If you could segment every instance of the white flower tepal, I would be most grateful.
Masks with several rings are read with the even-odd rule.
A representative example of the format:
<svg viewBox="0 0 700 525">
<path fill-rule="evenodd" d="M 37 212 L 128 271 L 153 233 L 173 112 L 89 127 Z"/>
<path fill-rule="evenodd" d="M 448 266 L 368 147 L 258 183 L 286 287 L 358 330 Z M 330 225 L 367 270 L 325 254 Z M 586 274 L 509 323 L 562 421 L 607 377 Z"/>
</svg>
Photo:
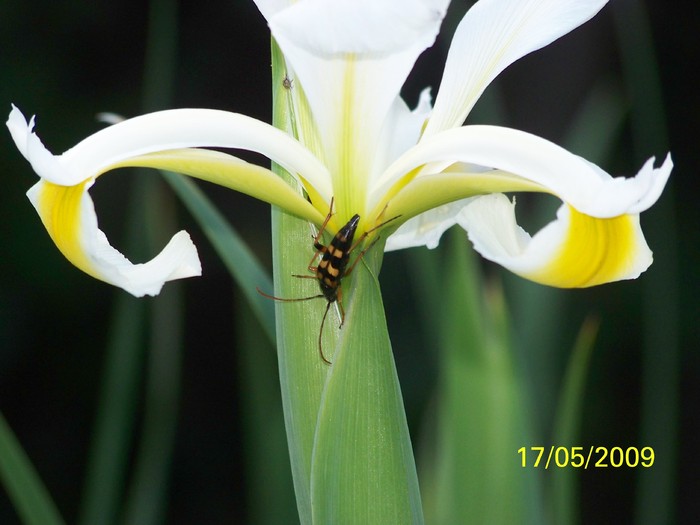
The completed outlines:
<svg viewBox="0 0 700 525">
<path fill-rule="evenodd" d="M 360 232 L 372 229 L 386 217 L 400 217 L 386 226 L 387 250 L 424 245 L 434 248 L 445 230 L 456 224 L 466 229 L 476 249 L 487 258 L 530 280 L 553 286 L 580 287 L 636 277 L 652 263 L 652 256 L 639 225 L 639 214 L 656 203 L 674 166 L 669 155 L 657 168 L 651 158 L 633 178 L 614 178 L 597 166 L 538 136 L 504 127 L 463 125 L 479 96 L 499 73 L 519 58 L 546 45 L 586 22 L 605 6 L 605 0 L 480 0 L 470 9 L 456 30 L 433 108 L 427 89 L 413 112 L 400 97 L 400 90 L 419 55 L 434 42 L 449 3 L 443 0 L 345 0 L 334 2 L 318 0 L 260 0 L 256 1 L 284 55 L 291 80 L 290 99 L 295 122 L 293 137 L 251 117 L 217 110 L 182 109 L 157 112 L 119 122 L 90 136 L 60 156 L 49 153 L 19 110 L 13 107 L 7 125 L 17 146 L 41 179 L 28 193 L 52 239 L 70 261 L 85 272 L 138 296 L 157 293 L 165 281 L 199 274 L 201 270 L 194 246 L 186 233 L 180 231 L 157 257 L 142 265 L 132 264 L 111 246 L 100 229 L 88 189 L 100 175 L 118 167 L 135 166 L 168 169 L 220 184 L 279 206 L 318 225 L 326 215 L 332 198 L 336 212 L 328 227 L 332 232 L 355 214 L 361 215 Z M 551 193 L 563 202 L 555 220 L 531 236 L 517 225 L 513 203 L 501 193 L 520 191 Z M 285 168 L 295 180 L 292 187 L 271 171 L 226 154 L 202 148 L 236 148 L 259 152 Z"/>
</svg>

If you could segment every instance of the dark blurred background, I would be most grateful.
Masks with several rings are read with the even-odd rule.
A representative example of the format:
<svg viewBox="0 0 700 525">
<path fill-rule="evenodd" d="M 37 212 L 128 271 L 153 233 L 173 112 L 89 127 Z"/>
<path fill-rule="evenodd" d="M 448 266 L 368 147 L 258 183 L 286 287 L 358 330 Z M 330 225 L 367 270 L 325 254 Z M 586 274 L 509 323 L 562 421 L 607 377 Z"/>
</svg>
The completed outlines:
<svg viewBox="0 0 700 525">
<path fill-rule="evenodd" d="M 696 199 L 699 189 L 697 132 L 700 127 L 700 98 L 692 74 L 700 65 L 696 35 L 700 25 L 700 7 L 656 0 L 614 0 L 595 19 L 559 41 L 511 66 L 493 85 L 487 103 L 498 96 L 496 123 L 523 129 L 562 144 L 588 93 L 603 86 L 624 94 L 631 109 L 638 93 L 623 81 L 618 29 L 628 10 L 641 5 L 648 11 L 661 86 L 663 122 L 626 116 L 603 167 L 614 174 L 633 174 L 649 156 L 672 152 L 676 169 L 658 207 L 641 216 L 656 262 L 640 280 L 581 291 L 556 292 L 565 313 L 558 328 L 561 348 L 568 349 L 585 315 L 596 312 L 602 320 L 601 333 L 592 360 L 585 403 L 582 442 L 607 446 L 640 445 L 641 407 L 645 403 L 643 344 L 657 304 L 670 336 L 656 344 L 655 352 L 671 354 L 669 396 L 675 457 L 665 459 L 672 472 L 672 506 L 667 522 L 689 523 L 700 514 L 698 473 L 700 378 L 699 300 L 700 224 Z M 0 194 L 0 407 L 69 523 L 76 519 L 115 299 L 123 293 L 86 276 L 67 263 L 52 244 L 24 193 L 37 179 L 6 133 L 0 133 L 3 190 Z M 4 0 L 0 6 L 0 109 L 15 104 L 27 115 L 38 114 L 37 132 L 52 152 L 60 153 L 99 128 L 93 116 L 104 110 L 131 117 L 141 112 L 149 4 L 141 1 L 103 2 L 32 2 Z M 176 226 L 190 231 L 203 261 L 204 276 L 184 283 L 186 322 L 179 412 L 165 523 L 237 523 L 251 519 L 241 424 L 240 338 L 234 320 L 240 313 L 240 293 L 195 222 L 181 209 Z M 170 107 L 211 107 L 244 113 L 270 122 L 269 36 L 265 22 L 251 1 L 179 1 L 176 77 Z M 435 378 L 423 349 L 431 344 L 410 320 L 417 314 L 410 305 L 411 292 L 398 276 L 405 274 L 406 254 L 387 254 L 383 274 L 388 316 L 411 424 L 417 429 Z M 586 471 L 582 485 L 583 523 L 633 522 L 638 470 Z M 202 185 L 269 269 L 270 263 L 269 206 L 233 192 Z M 125 212 L 134 175 L 116 173 L 101 179 L 93 191 L 102 227 L 116 246 L 123 248 Z M 449 38 L 422 56 L 403 93 L 412 107 L 424 86 L 437 88 Z M 568 354 L 561 352 L 546 370 L 528 370 L 536 382 L 539 374 L 561 375 Z M 0 523 L 15 523 L 17 518 L 6 495 L 0 490 Z M 662 129 L 640 152 L 637 126 Z M 272 352 L 266 347 L 259 349 L 271 378 L 276 374 Z M 450 12 L 452 24 L 466 8 L 455 0 Z M 514 332 L 526 330 L 515 311 Z M 479 106 L 474 118 L 495 114 Z M 490 264 L 483 264 L 487 275 L 499 274 Z M 288 476 L 287 465 L 279 465 L 279 477 Z M 289 508 L 289 522 L 293 522 L 296 510 Z M 666 301 L 649 302 L 649 294 Z M 534 402 L 552 403 L 546 396 Z"/>
</svg>

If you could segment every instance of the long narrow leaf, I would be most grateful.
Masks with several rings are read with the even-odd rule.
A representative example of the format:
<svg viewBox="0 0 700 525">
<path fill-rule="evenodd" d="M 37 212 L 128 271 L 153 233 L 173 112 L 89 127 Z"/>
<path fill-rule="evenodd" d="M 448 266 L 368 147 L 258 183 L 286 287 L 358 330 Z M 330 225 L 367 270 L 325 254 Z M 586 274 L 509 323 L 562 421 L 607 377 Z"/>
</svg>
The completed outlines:
<svg viewBox="0 0 700 525">
<path fill-rule="evenodd" d="M 246 297 L 267 336 L 274 342 L 275 338 L 274 315 L 274 303 L 256 292 L 256 287 L 262 290 L 272 290 L 272 281 L 260 263 L 238 234 L 194 182 L 178 174 L 163 172 L 163 176 L 190 212 L 195 217 L 242 292 Z"/>
<path fill-rule="evenodd" d="M 274 525 L 294 522 L 296 518 L 295 500 L 289 464 L 289 456 L 286 443 L 278 377 L 274 371 L 276 366 L 275 353 L 267 348 L 273 345 L 259 328 L 259 324 L 246 301 L 240 296 L 237 303 L 235 323 L 237 337 L 238 389 L 241 400 L 240 404 L 245 455 L 245 473 L 248 522 L 258 525 Z"/>
<path fill-rule="evenodd" d="M 299 518 L 302 525 L 313 523 L 311 495 L 311 469 L 317 418 L 328 369 L 318 355 L 317 344 L 318 332 L 325 305 L 324 301 L 313 300 L 293 303 L 276 303 L 277 348 L 281 390 L 292 474 Z M 313 252 L 308 223 L 273 207 L 272 212 L 272 237 L 275 295 L 287 298 L 300 298 L 318 294 L 318 286 L 310 280 L 294 278 L 291 274 L 299 274 L 305 269 Z M 289 107 L 283 81 L 286 75 L 285 60 L 274 40 L 272 46 L 273 92 L 273 125 L 283 129 L 289 120 Z M 322 343 L 329 349 L 334 346 L 337 331 L 327 329 Z M 273 165 L 274 171 L 291 182 L 291 177 L 279 167 Z"/>
<path fill-rule="evenodd" d="M 62 525 L 64 522 L 49 494 L 34 468 L 2 414 L 0 414 L 0 478 L 18 514 L 25 525 Z"/>
<path fill-rule="evenodd" d="M 145 302 L 120 293 L 115 302 L 109 333 L 93 438 L 89 452 L 78 523 L 85 525 L 109 525 L 115 522 L 123 493 L 133 428 L 141 373 L 145 315 Z"/>
<path fill-rule="evenodd" d="M 642 323 L 644 335 L 642 366 L 642 394 L 640 444 L 653 447 L 659 461 L 655 462 L 654 468 L 639 470 L 636 500 L 636 522 L 642 525 L 674 522 L 679 424 L 680 330 L 679 326 L 680 280 L 677 228 L 672 178 L 661 199 L 645 216 L 645 233 L 655 252 L 654 264 L 644 277 L 644 318 Z M 612 4 L 626 89 L 633 104 L 631 109 L 632 129 L 637 160 L 643 160 L 650 150 L 663 155 L 668 144 L 668 134 L 660 79 L 648 14 L 641 1 L 628 1 Z"/>
<path fill-rule="evenodd" d="M 501 298 L 495 297 L 487 302 L 482 292 L 480 273 L 463 232 L 452 231 L 449 240 L 449 249 L 442 267 L 444 274 L 450 276 L 442 290 L 440 377 L 437 412 L 437 441 L 436 468 L 433 509 L 435 523 L 494 523 L 541 522 L 540 492 L 534 470 L 521 468 L 517 449 L 530 444 L 532 439 L 526 414 L 522 383 L 517 376 L 509 344 L 508 327 Z"/>
<path fill-rule="evenodd" d="M 410 438 L 390 341 L 388 336 L 379 286 L 375 274 L 362 264 L 357 266 L 353 275 L 352 290 L 347 298 L 345 320 L 340 341 L 325 389 L 318 420 L 311 482 L 314 523 L 423 523 L 422 507 Z M 382 255 L 377 251 L 364 256 L 370 268 L 379 268 L 368 261 L 376 261 Z"/>
<path fill-rule="evenodd" d="M 579 432 L 586 380 L 588 373 L 589 364 L 598 331 L 599 323 L 598 319 L 588 318 L 583 324 L 571 355 L 565 376 L 556 414 L 554 430 L 551 443 L 556 444 L 564 444 L 571 447 L 582 446 L 579 436 Z M 577 471 L 575 467 L 555 469 L 550 478 L 552 513 L 554 523 L 564 525 L 573 525 L 577 523 L 578 494 Z M 571 459 L 574 464 L 578 464 L 578 459 Z M 585 454 L 583 448 L 576 453 Z"/>
</svg>

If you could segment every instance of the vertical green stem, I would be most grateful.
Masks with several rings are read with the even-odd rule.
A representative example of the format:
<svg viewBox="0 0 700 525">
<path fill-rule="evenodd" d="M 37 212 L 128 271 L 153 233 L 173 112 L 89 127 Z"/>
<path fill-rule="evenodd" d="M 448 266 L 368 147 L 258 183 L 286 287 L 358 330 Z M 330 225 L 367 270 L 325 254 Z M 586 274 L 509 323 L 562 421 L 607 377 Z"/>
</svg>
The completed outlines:
<svg viewBox="0 0 700 525">
<path fill-rule="evenodd" d="M 116 522 L 124 490 L 124 478 L 129 462 L 129 450 L 138 397 L 138 384 L 141 374 L 146 303 L 119 292 L 116 302 L 99 407 L 95 435 L 88 464 L 79 523 L 108 525 Z M 135 480 L 130 491 L 128 523 L 154 522 L 163 509 L 166 484 L 164 480 L 170 460 L 169 454 L 175 422 L 174 409 L 178 391 L 182 306 L 181 287 L 172 283 L 152 304 L 149 384 L 147 388 L 147 407 L 143 438 L 137 461 Z M 176 57 L 177 5 L 171 0 L 151 0 L 149 38 L 147 45 L 142 107 L 146 111 L 167 107 L 172 89 Z M 135 183 L 132 193 L 132 204 L 128 212 L 128 230 L 129 244 L 138 245 L 138 252 L 153 251 L 160 247 L 165 230 L 173 231 L 171 224 L 174 214 L 169 198 L 163 194 L 161 185 L 148 174 L 142 174 Z M 156 239 L 150 239 L 152 246 L 145 248 L 143 224 L 154 225 Z"/>
<path fill-rule="evenodd" d="M 0 412 L 0 479 L 22 522 L 26 525 L 63 525 L 64 522 L 49 493 L 2 414 Z"/>
<path fill-rule="evenodd" d="M 285 423 L 294 486 L 300 520 L 303 525 L 312 523 L 310 482 L 311 478 L 311 462 L 317 416 L 328 367 L 319 359 L 316 341 L 324 306 L 321 301 L 286 303 L 276 303 L 276 316 L 278 364 Z M 316 295 L 318 291 L 310 280 L 293 278 L 292 274 L 303 273 L 312 255 L 311 230 L 308 223 L 296 218 L 277 208 L 272 209 L 272 233 L 273 275 L 276 297 L 298 298 Z M 286 73 L 284 59 L 274 41 L 272 47 L 273 81 L 273 124 L 280 129 L 286 129 L 289 118 L 288 98 L 283 83 Z M 273 166 L 274 170 L 283 177 L 290 178 L 281 168 Z M 323 343 L 331 342 L 328 336 Z"/>
<path fill-rule="evenodd" d="M 358 265 L 352 278 L 351 290 L 347 297 L 345 322 L 324 392 L 318 421 L 312 471 L 312 498 L 314 523 L 423 523 L 423 517 L 413 453 L 391 346 L 387 332 L 380 289 L 376 276 L 381 264 L 382 253 L 377 245 L 377 251 L 368 252 L 362 264 Z"/>
<path fill-rule="evenodd" d="M 137 451 L 133 477 L 129 487 L 125 509 L 125 522 L 134 525 L 148 525 L 162 522 L 166 512 L 169 475 L 177 423 L 183 341 L 184 295 L 182 283 L 171 283 L 151 304 L 150 321 L 143 429 Z M 149 30 L 144 69 L 143 111 L 152 111 L 169 106 L 175 81 L 175 67 L 177 59 L 177 2 L 170 0 L 150 0 Z M 141 191 L 147 196 L 148 204 L 144 209 L 146 213 L 146 224 L 151 225 L 147 239 L 151 253 L 158 250 L 176 228 L 176 212 L 175 199 L 159 178 L 155 178 L 144 173 Z"/>
<path fill-rule="evenodd" d="M 652 469 L 644 469 L 638 472 L 638 487 L 636 507 L 636 522 L 643 524 L 670 522 L 674 520 L 674 499 L 677 464 L 679 385 L 680 368 L 678 250 L 672 179 L 660 200 L 644 217 L 644 227 L 650 244 L 658 254 L 653 265 L 642 280 L 644 284 L 644 344 L 642 362 L 642 396 L 640 446 L 653 446 L 658 460 Z M 648 17 L 641 1 L 628 0 L 613 4 L 626 87 L 632 106 L 632 118 L 635 146 L 641 160 L 650 152 L 667 147 L 668 141 L 659 74 Z"/>
<path fill-rule="evenodd" d="M 444 278 L 435 291 L 425 290 L 426 293 L 439 293 L 441 300 L 438 320 L 439 380 L 435 414 L 435 446 L 425 470 L 431 484 L 426 500 L 430 519 L 438 524 L 467 523 L 542 523 L 541 498 L 535 472 L 521 467 L 517 457 L 517 449 L 532 444 L 530 427 L 525 407 L 525 390 L 515 368 L 503 298 L 499 288 L 485 296 L 481 284 L 481 273 L 463 230 L 453 230 L 447 234 L 445 256 L 438 266 Z"/>
<path fill-rule="evenodd" d="M 376 275 L 381 265 L 380 243 L 366 254 L 364 262 L 356 266 L 353 276 L 343 279 L 345 322 L 341 330 L 336 310 L 332 306 L 325 327 L 323 341 L 324 355 L 334 363 L 330 366 L 322 362 L 318 351 L 319 330 L 326 303 L 322 299 L 276 304 L 278 359 L 286 429 L 299 515 L 302 524 L 319 523 L 422 523 L 423 519 L 414 460 Z M 292 274 L 303 273 L 313 253 L 310 225 L 275 209 L 272 214 L 273 236 L 273 269 L 276 296 L 287 298 L 301 298 L 320 294 L 315 280 L 294 278 Z M 291 120 L 283 85 L 286 72 L 283 58 L 273 42 L 273 124 L 285 130 Z"/>
</svg>

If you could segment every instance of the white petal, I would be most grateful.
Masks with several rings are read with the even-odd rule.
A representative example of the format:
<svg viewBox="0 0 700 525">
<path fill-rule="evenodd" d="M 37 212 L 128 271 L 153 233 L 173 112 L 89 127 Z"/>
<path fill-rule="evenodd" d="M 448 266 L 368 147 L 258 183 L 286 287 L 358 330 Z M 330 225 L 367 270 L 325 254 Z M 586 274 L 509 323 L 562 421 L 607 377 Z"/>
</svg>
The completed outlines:
<svg viewBox="0 0 700 525">
<path fill-rule="evenodd" d="M 589 20 L 606 4 L 608 0 L 479 0 L 468 12 L 457 28 L 450 48 L 433 115 L 426 129 L 426 136 L 448 128 L 462 125 L 471 109 L 490 82 L 509 65 L 529 53 L 545 46 Z"/>
<path fill-rule="evenodd" d="M 378 144 L 376 164 L 385 167 L 398 158 L 417 143 L 426 121 L 432 110 L 430 89 L 424 89 L 421 94 L 415 110 L 410 110 L 402 98 L 397 97 L 384 123 Z"/>
<path fill-rule="evenodd" d="M 332 191 L 328 170 L 303 146 L 280 130 L 255 119 L 238 114 L 215 110 L 201 109 L 179 109 L 156 112 L 129 119 L 98 131 L 61 155 L 55 157 L 48 152 L 33 131 L 34 117 L 29 123 L 14 105 L 7 124 L 18 148 L 43 179 L 60 185 L 75 185 L 89 177 L 98 175 L 110 166 L 128 158 L 160 151 L 192 147 L 213 147 L 245 149 L 261 153 L 284 167 L 294 176 L 300 174 L 330 201 Z"/>
<path fill-rule="evenodd" d="M 404 51 L 418 40 L 422 40 L 424 48 L 432 43 L 446 10 L 449 0 L 384 0 L 380 2 L 373 0 L 303 0 L 294 4 L 288 9 L 279 11 L 269 22 L 275 37 L 283 36 L 295 45 L 315 54 L 332 55 L 352 53 L 357 54 L 389 54 Z"/>
<path fill-rule="evenodd" d="M 220 153 L 207 150 L 177 149 L 185 146 L 210 146 L 246 148 L 264 153 L 297 175 L 300 170 L 306 180 L 318 183 L 320 191 L 331 197 L 330 179 L 324 166 L 305 148 L 282 132 L 253 119 L 225 112 L 206 110 L 172 110 L 146 115 L 118 123 L 91 136 L 60 156 L 52 156 L 33 132 L 33 120 L 28 124 L 18 109 L 14 108 L 8 120 L 8 127 L 18 147 L 43 179 L 27 193 L 53 241 L 70 262 L 92 276 L 122 288 L 135 296 L 156 295 L 167 281 L 201 274 L 201 266 L 195 248 L 186 232 L 178 232 L 156 258 L 144 264 L 133 264 L 110 245 L 104 233 L 99 229 L 93 203 L 87 191 L 99 174 L 116 166 L 134 165 L 182 167 L 183 172 L 238 188 L 252 187 L 249 192 L 254 195 L 272 195 L 282 200 L 277 204 L 284 204 L 284 189 L 305 205 L 309 204 L 268 170 L 248 168 L 248 164 Z M 222 174 L 209 172 L 222 164 Z"/>
<path fill-rule="evenodd" d="M 474 199 L 458 214 L 458 223 L 467 230 L 476 250 L 486 258 L 499 264 L 521 276 L 542 284 L 560 287 L 586 287 L 619 280 L 636 278 L 652 264 L 652 254 L 641 231 L 638 215 L 621 216 L 611 219 L 596 219 L 582 215 L 564 204 L 559 210 L 556 219 L 543 228 L 531 238 L 516 222 L 514 206 L 504 195 L 494 194 Z"/>
<path fill-rule="evenodd" d="M 384 251 L 390 251 L 412 247 L 425 246 L 430 249 L 436 248 L 443 233 L 454 225 L 459 223 L 459 214 L 472 199 L 470 198 L 437 207 L 410 219 L 399 227 L 387 240 Z"/>
<path fill-rule="evenodd" d="M 396 161 L 383 175 L 372 190 L 372 195 L 383 195 L 398 178 L 416 168 L 432 162 L 462 162 L 501 170 L 538 185 L 545 191 L 554 194 L 584 214 L 600 218 L 608 218 L 620 215 L 640 213 L 652 205 L 658 198 L 669 177 L 673 164 L 669 154 L 659 168 L 653 168 L 653 158 L 647 162 L 636 176 L 631 178 L 614 178 L 595 165 L 542 138 L 521 131 L 495 126 L 465 126 L 444 131 L 422 141 Z M 497 187 L 492 188 L 480 177 L 480 186 L 474 193 L 486 193 L 507 191 L 499 178 Z"/>
<path fill-rule="evenodd" d="M 110 245 L 104 233 L 99 229 L 93 203 L 87 191 L 94 180 L 72 187 L 53 185 L 42 180 L 33 186 L 27 193 L 53 240 L 67 259 L 77 267 L 96 278 L 121 288 L 137 297 L 145 295 L 157 295 L 166 281 L 201 275 L 201 265 L 194 245 L 186 232 L 181 231 L 175 235 L 158 256 L 143 264 L 134 264 Z M 52 212 L 61 208 L 61 215 Z"/>
<path fill-rule="evenodd" d="M 50 153 L 33 131 L 36 119 L 33 115 L 28 123 L 19 109 L 12 105 L 12 109 L 7 120 L 6 124 L 15 143 L 20 152 L 30 163 L 35 172 L 40 175 L 47 174 L 47 179 L 57 183 L 63 177 L 58 174 L 65 172 L 56 156 Z"/>
<path fill-rule="evenodd" d="M 255 0 L 256 5 L 265 18 L 268 22 L 275 14 L 289 7 L 294 4 L 295 0 Z"/>
<path fill-rule="evenodd" d="M 406 1 L 345 0 L 330 2 L 319 0 L 304 0 L 270 18 L 270 27 L 286 58 L 293 68 L 309 102 L 327 153 L 326 162 L 336 180 L 360 179 L 353 182 L 356 187 L 366 187 L 365 180 L 383 169 L 375 155 L 384 123 L 404 81 L 419 54 L 433 43 L 445 11 L 446 0 L 414 0 Z"/>
</svg>

